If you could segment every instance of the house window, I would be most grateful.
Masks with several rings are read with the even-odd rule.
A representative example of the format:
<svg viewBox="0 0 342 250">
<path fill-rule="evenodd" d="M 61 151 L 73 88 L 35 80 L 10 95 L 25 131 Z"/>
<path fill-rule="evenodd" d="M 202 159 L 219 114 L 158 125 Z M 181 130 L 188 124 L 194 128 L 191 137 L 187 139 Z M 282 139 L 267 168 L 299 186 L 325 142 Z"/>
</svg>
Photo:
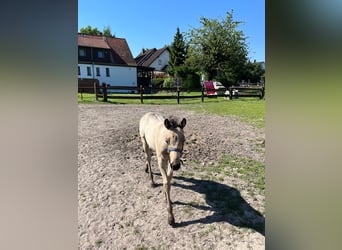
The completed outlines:
<svg viewBox="0 0 342 250">
<path fill-rule="evenodd" d="M 108 68 L 106 68 L 106 76 L 109 77 L 110 75 L 110 69 Z"/>
<path fill-rule="evenodd" d="M 80 66 L 78 66 L 78 75 L 81 75 L 80 68 Z"/>
<path fill-rule="evenodd" d="M 100 68 L 98 67 L 96 67 L 96 76 L 100 76 Z"/>
<path fill-rule="evenodd" d="M 162 65 L 162 60 L 160 59 L 158 59 L 158 65 Z"/>
<path fill-rule="evenodd" d="M 91 67 L 87 67 L 87 76 L 91 76 Z"/>
<path fill-rule="evenodd" d="M 85 49 L 81 48 L 79 50 L 79 56 L 83 57 L 86 56 L 86 52 Z"/>
<path fill-rule="evenodd" d="M 104 52 L 102 51 L 98 51 L 98 58 L 104 58 Z"/>
</svg>

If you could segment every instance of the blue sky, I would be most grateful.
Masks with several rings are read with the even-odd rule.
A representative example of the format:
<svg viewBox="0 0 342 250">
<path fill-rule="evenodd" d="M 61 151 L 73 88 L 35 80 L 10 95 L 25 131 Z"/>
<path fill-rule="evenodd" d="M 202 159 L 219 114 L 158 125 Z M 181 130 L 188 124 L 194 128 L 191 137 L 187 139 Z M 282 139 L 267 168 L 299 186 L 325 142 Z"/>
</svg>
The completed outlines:
<svg viewBox="0 0 342 250">
<path fill-rule="evenodd" d="M 175 0 L 171 1 L 159 0 L 148 0 L 144 1 L 138 0 L 102 0 L 98 1 L 84 0 L 78 0 L 78 31 L 83 27 L 90 25 L 98 28 L 101 32 L 105 26 L 110 26 L 112 32 L 116 37 L 125 38 L 134 57 L 138 55 L 142 48 L 161 48 L 172 43 L 177 27 L 179 27 L 181 32 L 186 32 L 190 29 L 200 27 L 200 17 L 223 19 L 228 11 L 234 10 L 233 17 L 235 21 L 242 21 L 245 23 L 239 27 L 248 38 L 247 41 L 249 48 L 249 58 L 253 61 L 265 61 L 265 0 L 212 0 L 208 1 L 204 0 L 200 1 L 196 0 Z"/>
</svg>

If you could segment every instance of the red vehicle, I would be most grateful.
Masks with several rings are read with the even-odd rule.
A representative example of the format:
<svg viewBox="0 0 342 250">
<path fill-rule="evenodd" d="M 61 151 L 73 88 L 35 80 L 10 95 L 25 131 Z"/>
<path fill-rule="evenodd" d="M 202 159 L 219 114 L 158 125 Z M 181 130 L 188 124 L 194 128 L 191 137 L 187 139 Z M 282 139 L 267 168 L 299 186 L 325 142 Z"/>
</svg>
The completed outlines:
<svg viewBox="0 0 342 250">
<path fill-rule="evenodd" d="M 227 90 L 225 86 L 221 83 L 216 81 L 207 81 L 203 82 L 203 85 L 206 90 L 206 94 L 209 95 L 213 96 L 216 95 L 223 95 L 226 90 Z"/>
<path fill-rule="evenodd" d="M 216 89 L 213 81 L 206 81 L 202 83 L 204 84 L 203 85 L 205 89 L 206 93 L 206 95 L 211 95 L 209 96 L 217 95 Z"/>
</svg>

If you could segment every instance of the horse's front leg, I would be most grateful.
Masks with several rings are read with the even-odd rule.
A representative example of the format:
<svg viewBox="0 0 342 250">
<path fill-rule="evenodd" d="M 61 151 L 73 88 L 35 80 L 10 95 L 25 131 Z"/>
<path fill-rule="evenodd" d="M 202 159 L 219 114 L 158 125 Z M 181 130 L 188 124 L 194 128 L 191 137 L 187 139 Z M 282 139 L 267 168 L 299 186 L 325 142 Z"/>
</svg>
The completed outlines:
<svg viewBox="0 0 342 250">
<path fill-rule="evenodd" d="M 172 204 L 170 196 L 171 184 L 172 174 L 172 170 L 168 169 L 167 165 L 167 161 L 161 156 L 159 157 L 158 155 L 158 165 L 160 169 L 163 180 L 163 188 L 166 200 L 168 215 L 168 224 L 172 226 L 175 224 L 175 221 L 172 208 Z"/>
<path fill-rule="evenodd" d="M 166 195 L 167 208 L 168 214 L 168 224 L 172 226 L 175 224 L 175 221 L 173 213 L 171 198 L 170 199 L 171 182 L 168 180 L 166 184 L 167 185 L 163 184 L 164 191 Z"/>
<path fill-rule="evenodd" d="M 151 182 L 151 186 L 154 187 L 157 185 L 154 183 L 152 170 L 151 167 L 151 157 L 152 153 L 151 150 L 148 145 L 145 139 L 145 138 L 142 137 L 141 139 L 143 146 L 143 151 L 144 149 L 146 163 L 145 168 L 145 172 L 149 174 Z"/>
</svg>

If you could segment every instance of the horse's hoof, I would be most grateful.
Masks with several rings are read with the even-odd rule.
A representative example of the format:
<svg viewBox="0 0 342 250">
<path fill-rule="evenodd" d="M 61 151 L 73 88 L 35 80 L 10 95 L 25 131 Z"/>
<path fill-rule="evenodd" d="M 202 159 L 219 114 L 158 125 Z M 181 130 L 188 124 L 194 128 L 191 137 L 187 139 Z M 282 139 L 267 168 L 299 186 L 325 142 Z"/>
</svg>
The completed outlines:
<svg viewBox="0 0 342 250">
<path fill-rule="evenodd" d="M 175 226 L 175 221 L 173 216 L 171 217 L 169 217 L 168 220 L 168 224 L 173 227 Z"/>
</svg>

